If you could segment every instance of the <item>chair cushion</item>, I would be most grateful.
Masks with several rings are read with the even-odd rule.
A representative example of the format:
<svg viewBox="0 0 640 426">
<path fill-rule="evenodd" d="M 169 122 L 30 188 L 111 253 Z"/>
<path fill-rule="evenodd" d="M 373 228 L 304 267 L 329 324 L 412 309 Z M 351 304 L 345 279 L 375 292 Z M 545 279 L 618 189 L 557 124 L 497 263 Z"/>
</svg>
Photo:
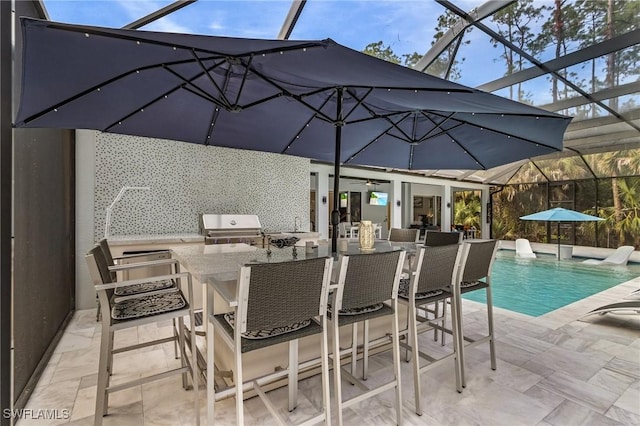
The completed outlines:
<svg viewBox="0 0 640 426">
<path fill-rule="evenodd" d="M 460 286 L 460 290 L 462 294 L 473 291 L 486 288 L 489 287 L 487 283 L 483 281 L 463 281 Z"/>
<path fill-rule="evenodd" d="M 187 303 L 180 291 L 174 291 L 176 292 L 157 294 L 125 299 L 119 301 L 115 301 L 112 307 L 111 315 L 114 320 L 121 320 L 139 318 L 169 312 L 187 307 Z"/>
<path fill-rule="evenodd" d="M 351 308 L 345 309 L 341 309 L 339 312 L 340 315 L 359 315 L 374 312 L 379 310 L 383 308 L 384 304 L 382 303 L 376 303 L 376 304 L 360 307 Z M 327 307 L 329 313 L 333 312 L 330 302 Z"/>
<path fill-rule="evenodd" d="M 163 280 L 159 281 L 152 281 L 134 285 L 123 287 L 117 287 L 114 291 L 115 296 L 125 296 L 129 295 L 161 290 L 174 287 L 175 283 L 171 280 Z"/>
<path fill-rule="evenodd" d="M 398 296 L 405 299 L 409 299 L 409 293 L 410 279 L 401 279 L 399 285 Z M 430 298 L 438 296 L 444 293 L 444 290 L 439 289 L 426 292 L 416 293 L 415 300 Z"/>
<path fill-rule="evenodd" d="M 241 335 L 242 337 L 248 339 L 265 339 L 299 330 L 310 325 L 312 321 L 309 319 L 272 329 L 258 330 L 249 330 Z M 235 312 L 224 313 L 224 318 L 230 327 L 234 328 L 235 318 Z"/>
</svg>

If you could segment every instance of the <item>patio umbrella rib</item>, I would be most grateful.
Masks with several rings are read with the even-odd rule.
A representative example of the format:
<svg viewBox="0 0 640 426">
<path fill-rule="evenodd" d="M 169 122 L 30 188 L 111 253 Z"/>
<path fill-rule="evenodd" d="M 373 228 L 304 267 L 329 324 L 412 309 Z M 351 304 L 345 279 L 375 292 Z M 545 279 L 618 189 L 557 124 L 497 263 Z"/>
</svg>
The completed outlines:
<svg viewBox="0 0 640 426">
<path fill-rule="evenodd" d="M 159 101 L 168 97 L 168 95 L 180 89 L 180 86 L 171 90 L 160 95 L 154 99 L 141 106 L 136 108 L 135 110 L 127 114 L 106 127 L 101 131 L 105 132 L 109 132 L 114 126 L 121 125 L 123 121 L 139 113 L 144 112 L 144 109 L 153 104 Z"/>
<path fill-rule="evenodd" d="M 464 123 L 459 123 L 455 125 L 446 130 L 442 129 L 438 127 L 437 126 L 430 130 L 424 136 L 417 140 L 418 143 L 422 143 L 434 138 L 444 135 L 450 136 L 447 132 L 456 128 L 464 126 Z M 431 133 L 436 130 L 440 130 L 440 131 L 434 134 L 428 134 Z"/>
<path fill-rule="evenodd" d="M 412 134 L 412 140 L 414 144 L 416 142 L 417 124 L 418 126 L 417 119 L 418 113 L 413 113 Z"/>
<path fill-rule="evenodd" d="M 387 114 L 378 114 L 371 111 L 367 111 L 372 115 L 369 117 L 354 120 L 350 121 L 345 121 L 345 125 L 355 124 L 374 120 L 393 117 L 399 115 L 411 114 L 411 111 L 400 111 L 394 112 Z"/>
<path fill-rule="evenodd" d="M 252 54 L 246 64 L 245 64 L 240 57 L 239 60 L 240 64 L 244 67 L 244 71 L 236 97 L 235 104 L 236 105 L 238 104 L 243 91 L 244 87 L 251 65 L 254 56 Z M 229 61 L 229 70 L 231 71 L 232 67 L 234 64 Z"/>
<path fill-rule="evenodd" d="M 351 109 L 343 118 L 343 120 L 346 124 L 348 118 L 365 100 L 374 89 L 370 87 L 361 99 L 354 93 L 348 88 L 347 93 L 355 99 L 357 100 L 356 104 Z"/>
<path fill-rule="evenodd" d="M 460 147 L 466 155 L 470 157 L 482 170 L 487 170 L 487 167 L 460 142 L 455 138 L 446 132 L 444 133 L 448 135 L 447 136 L 451 137 L 453 143 L 454 143 Z"/>
<path fill-rule="evenodd" d="M 372 140 L 366 144 L 355 153 L 350 156 L 344 163 L 346 164 L 349 163 L 357 156 L 371 145 L 379 140 L 379 138 L 386 134 L 390 130 L 395 127 L 391 126 L 390 126 L 384 130 L 380 133 Z M 403 121 L 412 114 L 408 112 L 404 112 L 404 116 L 399 122 L 399 123 Z"/>
<path fill-rule="evenodd" d="M 192 53 L 195 58 L 202 69 L 203 73 L 205 74 L 213 86 L 217 89 L 225 104 L 230 107 L 231 104 L 225 95 L 224 91 L 211 76 L 210 72 L 214 69 L 220 66 L 226 62 L 224 60 L 217 64 L 213 67 L 209 68 L 205 67 L 205 66 L 200 57 L 196 54 L 195 49 L 192 49 Z"/>
<path fill-rule="evenodd" d="M 412 141 L 412 138 L 407 134 L 402 129 L 398 127 L 398 124 L 406 119 L 409 115 L 413 114 L 413 110 L 407 113 L 407 115 L 402 120 L 397 123 L 395 123 L 387 117 L 380 117 L 383 119 L 387 121 L 399 132 L 406 137 L 406 141 Z M 362 106 L 373 115 L 375 115 L 375 113 L 365 104 Z M 389 136 L 395 136 L 393 135 L 389 134 L 391 135 Z"/>
<path fill-rule="evenodd" d="M 209 125 L 207 129 L 207 134 L 204 143 L 205 146 L 209 146 L 211 144 L 211 140 L 213 136 L 213 132 L 218 119 L 220 115 L 219 107 L 216 107 L 213 112 Z M 228 102 L 228 99 L 223 95 L 226 91 L 228 87 L 230 81 L 229 77 L 230 73 L 228 71 L 225 76 L 224 84 L 220 91 L 226 101 Z M 228 108 L 225 110 L 230 110 L 232 105 L 228 105 Z"/>
<path fill-rule="evenodd" d="M 413 166 L 413 162 L 415 145 L 413 144 L 411 144 L 409 150 L 410 148 L 409 156 L 408 169 L 411 170 Z"/>
<path fill-rule="evenodd" d="M 213 131 L 216 123 L 219 116 L 220 112 L 218 107 L 215 107 L 212 113 L 209 127 L 207 129 L 207 133 L 205 138 L 204 143 L 205 146 L 209 146 L 212 138 L 213 138 Z"/>
<path fill-rule="evenodd" d="M 95 91 L 99 91 L 113 83 L 118 81 L 133 74 L 148 70 L 160 68 L 166 68 L 167 65 L 175 65 L 189 63 L 193 62 L 193 60 L 179 60 L 166 63 L 150 65 L 130 70 L 108 79 L 98 84 L 92 86 L 71 96 L 44 109 L 38 113 L 30 115 L 19 122 L 14 124 L 19 125 L 26 124 L 41 117 L 42 116 L 54 111 L 68 103 L 72 102 L 82 97 Z M 172 88 L 169 92 L 173 91 Z"/>
<path fill-rule="evenodd" d="M 175 87 L 179 88 L 183 88 L 188 91 L 197 95 L 221 107 L 229 110 L 231 106 L 226 98 L 222 92 L 219 93 L 223 97 L 222 101 L 218 99 L 213 95 L 209 93 L 195 84 L 191 80 L 199 78 L 203 74 L 200 74 L 192 79 L 188 79 L 184 77 L 175 71 L 169 68 L 164 68 L 170 73 L 183 81 L 184 82 L 179 85 Z"/>
<path fill-rule="evenodd" d="M 448 132 L 459 127 L 465 126 L 464 125 L 464 123 L 459 123 L 455 125 L 446 130 L 441 129 L 440 128 L 438 133 L 429 135 L 428 136 L 426 135 L 417 141 L 421 143 L 433 138 L 438 137 L 444 134 L 445 135 L 449 136 Z M 433 128 L 430 132 L 434 130 Z"/>
<path fill-rule="evenodd" d="M 472 127 L 477 128 L 481 130 L 487 130 L 505 136 L 508 138 L 516 138 L 521 141 L 543 147 L 548 148 L 555 151 L 560 151 L 562 150 L 552 146 L 544 143 L 535 141 L 525 138 L 521 136 L 515 136 L 506 132 L 502 131 L 486 126 L 481 126 L 456 117 L 456 119 Z M 436 111 L 429 111 L 434 115 L 442 117 L 447 117 L 441 113 Z M 532 115 L 523 114 L 520 116 L 540 117 L 537 115 Z M 501 112 L 500 116 L 505 116 L 508 114 L 502 114 Z M 491 115 L 495 116 L 495 114 L 487 114 Z"/>
<path fill-rule="evenodd" d="M 274 82 L 273 79 L 268 78 L 260 72 L 252 68 L 252 72 L 259 77 L 266 83 L 272 86 L 281 91 L 281 96 L 286 96 L 291 98 L 297 101 L 302 105 L 308 108 L 319 116 L 318 118 L 323 117 L 328 121 L 335 124 L 337 122 L 335 120 L 318 109 L 314 107 L 303 99 L 301 95 L 297 95 L 290 92 L 288 90 Z M 259 103 L 263 103 L 265 101 L 261 100 L 255 102 L 249 105 L 253 106 Z M 329 90 L 332 88 L 326 88 L 320 92 Z"/>
<path fill-rule="evenodd" d="M 296 140 L 299 140 L 299 136 L 301 135 L 305 128 L 307 128 L 310 124 L 317 116 L 318 115 L 314 114 L 308 119 L 301 129 L 298 130 L 295 134 L 294 139 L 290 140 L 285 149 L 280 152 L 284 155 L 288 149 L 289 150 Z M 324 101 L 320 107 L 322 109 L 332 98 L 332 96 L 328 96 Z"/>
</svg>

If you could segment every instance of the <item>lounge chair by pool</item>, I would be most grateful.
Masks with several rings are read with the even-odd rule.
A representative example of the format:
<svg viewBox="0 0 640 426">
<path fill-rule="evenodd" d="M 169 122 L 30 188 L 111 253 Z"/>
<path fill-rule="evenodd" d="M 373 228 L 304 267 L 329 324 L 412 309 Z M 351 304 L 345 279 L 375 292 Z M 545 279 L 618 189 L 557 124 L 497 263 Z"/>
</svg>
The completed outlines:
<svg viewBox="0 0 640 426">
<path fill-rule="evenodd" d="M 603 315 L 607 313 L 621 314 L 640 315 L 640 300 L 634 301 L 622 302 L 614 303 L 602 306 L 589 312 L 582 317 L 585 317 L 594 314 L 598 314 Z"/>
<path fill-rule="evenodd" d="M 516 253 L 516 257 L 525 258 L 537 258 L 536 254 L 532 250 L 530 243 L 528 239 L 524 239 L 516 239 L 515 244 Z"/>
<path fill-rule="evenodd" d="M 634 250 L 634 246 L 621 246 L 612 254 L 603 260 L 589 259 L 583 261 L 584 264 L 595 265 L 605 264 L 626 265 L 630 256 Z"/>
</svg>

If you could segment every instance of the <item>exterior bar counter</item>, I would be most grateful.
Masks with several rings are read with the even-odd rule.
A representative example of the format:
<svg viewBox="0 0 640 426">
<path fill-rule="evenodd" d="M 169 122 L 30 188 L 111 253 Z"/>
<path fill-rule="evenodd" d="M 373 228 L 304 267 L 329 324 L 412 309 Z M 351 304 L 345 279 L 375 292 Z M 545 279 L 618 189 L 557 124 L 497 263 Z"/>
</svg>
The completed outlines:
<svg viewBox="0 0 640 426">
<path fill-rule="evenodd" d="M 174 257 L 191 273 L 195 283 L 201 283 L 203 287 L 203 296 L 204 320 L 208 324 L 208 315 L 232 311 L 235 306 L 235 293 L 238 274 L 241 266 L 250 263 L 280 262 L 293 260 L 294 247 L 272 248 L 270 254 L 264 249 L 244 244 L 223 244 L 225 245 L 191 246 L 171 248 Z M 272 382 L 270 376 L 286 366 L 288 350 L 287 344 L 283 343 L 245 354 L 243 372 L 245 379 L 265 377 L 265 383 Z M 320 340 L 318 335 L 305 337 L 299 341 L 299 363 L 301 367 L 300 375 L 304 378 L 305 372 L 313 374 L 313 370 L 319 363 Z M 372 349 L 370 353 L 374 355 L 376 345 L 391 343 L 385 336 L 391 331 L 391 324 L 385 317 L 377 320 L 371 320 L 369 328 L 369 339 Z M 233 366 L 233 354 L 217 333 L 214 343 L 215 351 L 214 357 L 216 370 L 231 371 Z M 315 257 L 330 256 L 330 245 L 325 244 L 314 248 L 312 253 L 305 253 L 305 247 L 296 247 L 297 260 Z M 415 251 L 416 244 L 391 243 L 384 241 L 376 241 L 375 252 L 405 249 L 410 253 Z M 333 278 L 338 276 L 339 257 L 344 254 L 354 254 L 367 253 L 360 250 L 357 243 L 349 242 L 347 251 L 340 252 L 334 257 Z M 351 341 L 351 327 L 342 327 L 341 332 L 341 341 Z M 234 395 L 231 387 L 228 392 L 218 392 L 215 398 L 220 399 Z M 401 323 L 406 313 L 400 310 Z M 211 366 L 207 366 L 207 372 L 212 371 Z"/>
</svg>

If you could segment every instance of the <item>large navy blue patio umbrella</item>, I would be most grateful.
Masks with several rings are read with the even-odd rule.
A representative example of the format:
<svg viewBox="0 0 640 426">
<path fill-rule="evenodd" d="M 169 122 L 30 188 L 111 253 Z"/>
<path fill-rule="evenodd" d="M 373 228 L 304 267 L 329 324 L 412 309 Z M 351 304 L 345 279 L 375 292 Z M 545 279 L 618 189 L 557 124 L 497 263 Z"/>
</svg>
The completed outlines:
<svg viewBox="0 0 640 426">
<path fill-rule="evenodd" d="M 441 169 L 486 169 L 518 160 L 562 150 L 563 135 L 570 118 L 525 105 L 374 58 L 335 43 L 330 39 L 315 41 L 261 40 L 113 29 L 22 19 L 24 46 L 22 58 L 22 91 L 15 126 L 85 129 L 300 156 L 334 164 L 333 252 L 336 248 L 338 216 L 339 176 L 341 164 L 377 166 L 408 170 Z"/>
<path fill-rule="evenodd" d="M 586 214 L 573 210 L 556 207 L 551 209 L 520 217 L 521 220 L 556 222 L 557 224 L 557 241 L 558 245 L 557 258 L 560 259 L 560 223 L 594 221 L 600 221 L 605 220 L 599 217 Z"/>
</svg>

